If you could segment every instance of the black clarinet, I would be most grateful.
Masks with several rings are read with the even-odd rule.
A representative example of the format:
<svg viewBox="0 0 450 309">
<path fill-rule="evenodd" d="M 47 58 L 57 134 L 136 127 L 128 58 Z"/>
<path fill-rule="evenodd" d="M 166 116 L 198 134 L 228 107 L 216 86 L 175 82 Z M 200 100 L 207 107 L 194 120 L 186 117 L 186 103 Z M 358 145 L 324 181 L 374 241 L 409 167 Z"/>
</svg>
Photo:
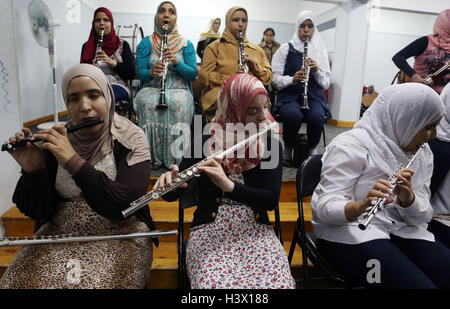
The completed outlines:
<svg viewBox="0 0 450 309">
<path fill-rule="evenodd" d="M 160 97 L 159 104 L 155 107 L 160 110 L 164 110 L 168 108 L 165 95 L 166 93 L 166 78 L 168 67 L 168 62 L 163 55 L 165 50 L 167 46 L 168 38 L 168 24 L 164 22 L 163 28 L 164 32 L 163 34 L 163 38 L 161 47 L 161 51 L 160 60 L 164 65 L 164 70 L 162 74 L 161 79 Z"/>
<path fill-rule="evenodd" d="M 17 141 L 13 143 L 7 143 L 2 145 L 2 147 L 1 151 L 6 151 L 10 150 L 27 145 L 28 142 L 33 143 L 39 142 L 43 142 L 43 140 L 32 137 L 28 137 L 23 140 Z M 68 133 L 72 133 L 79 130 L 92 126 L 99 124 L 104 122 L 104 119 L 100 118 L 93 120 L 82 123 L 78 125 L 76 125 L 66 128 L 67 132 Z"/>
</svg>

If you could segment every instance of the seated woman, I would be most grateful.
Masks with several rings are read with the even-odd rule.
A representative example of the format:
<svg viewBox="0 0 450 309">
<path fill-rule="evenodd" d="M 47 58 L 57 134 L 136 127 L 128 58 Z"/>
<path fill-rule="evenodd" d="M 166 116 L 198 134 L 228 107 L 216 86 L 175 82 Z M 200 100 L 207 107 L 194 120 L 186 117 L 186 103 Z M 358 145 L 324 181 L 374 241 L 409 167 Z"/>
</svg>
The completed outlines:
<svg viewBox="0 0 450 309">
<path fill-rule="evenodd" d="M 88 41 L 83 44 L 80 63 L 96 64 L 100 68 L 107 77 L 111 84 L 120 84 L 128 89 L 127 81 L 135 78 L 135 59 L 128 43 L 124 40 L 119 38 L 116 34 L 114 28 L 114 22 L 112 14 L 107 8 L 101 7 L 94 12 L 94 18 Z M 100 51 L 96 54 L 97 45 L 102 28 L 104 30 L 104 34 L 102 47 Z"/>
<path fill-rule="evenodd" d="M 248 74 L 255 76 L 266 86 L 271 82 L 272 74 L 270 65 L 264 53 L 258 45 L 247 40 L 246 33 L 248 18 L 247 11 L 242 7 L 233 7 L 227 13 L 225 19 L 225 29 L 220 40 L 215 41 L 206 47 L 203 58 L 202 69 L 200 76 L 203 85 L 201 101 L 204 117 L 209 121 L 214 117 L 217 107 L 217 98 L 221 85 L 232 75 L 239 72 L 243 72 L 243 68 L 239 68 L 239 32 L 243 33 L 243 41 L 244 47 L 243 60 L 248 68 Z"/>
<path fill-rule="evenodd" d="M 218 39 L 220 39 L 220 35 L 219 31 L 221 23 L 221 19 L 220 18 L 216 18 L 210 20 L 208 28 L 205 32 L 201 33 L 197 46 L 197 54 L 201 60 L 203 59 L 204 49 L 211 43 Z"/>
<path fill-rule="evenodd" d="M 177 12 L 175 7 L 171 2 L 165 1 L 158 6 L 154 22 L 154 34 L 150 37 L 145 37 L 137 47 L 137 71 L 143 87 L 137 94 L 135 99 L 139 121 L 139 125 L 146 132 L 150 146 L 152 165 L 157 168 L 164 166 L 169 169 L 175 164 L 179 164 L 182 154 L 173 152 L 172 143 L 181 136 L 172 132 L 172 126 L 182 123 L 190 125 L 194 111 L 194 106 L 191 82 L 195 80 L 197 72 L 195 50 L 192 43 L 178 33 L 177 24 Z M 168 63 L 167 71 L 165 79 L 165 101 L 167 108 L 163 109 L 159 108 L 164 67 L 161 57 L 161 52 Z M 168 40 L 166 49 L 161 51 L 164 23 L 168 23 Z"/>
<path fill-rule="evenodd" d="M 443 243 L 450 249 L 450 168 L 450 86 L 450 85 L 450 83 L 446 85 L 441 93 L 441 97 L 446 107 L 446 112 L 443 118 L 437 128 L 437 138 L 430 141 L 429 144 L 433 153 L 434 163 L 433 174 L 430 185 L 431 195 L 431 204 L 433 208 L 433 219 L 429 225 L 429 230 Z"/>
<path fill-rule="evenodd" d="M 273 79 L 272 84 L 278 89 L 277 102 L 272 110 L 274 114 L 279 114 L 283 125 L 284 141 L 285 145 L 284 160 L 286 165 L 290 165 L 292 158 L 292 154 L 297 134 L 303 121 L 307 123 L 307 134 L 310 154 L 315 154 L 326 119 L 332 117 L 326 102 L 324 90 L 329 88 L 331 76 L 327 52 L 319 33 L 315 28 L 316 22 L 315 16 L 309 11 L 301 11 L 297 18 L 295 31 L 291 41 L 282 45 L 272 58 Z M 308 57 L 306 61 L 311 73 L 308 77 L 303 61 L 306 36 L 308 40 Z M 303 108 L 304 80 L 308 78 L 307 99 L 308 110 Z"/>
<path fill-rule="evenodd" d="M 449 59 L 450 49 L 450 8 L 439 13 L 433 26 L 433 34 L 427 35 L 419 38 L 412 42 L 394 55 L 392 60 L 397 67 L 401 70 L 410 78 L 411 82 L 423 83 L 427 84 L 425 78 L 429 75 L 434 73 L 443 67 Z M 447 68 L 430 86 L 439 94 L 440 94 L 445 85 L 450 82 L 450 72 Z M 408 63 L 407 59 L 414 56 L 414 64 L 412 68 Z"/>
<path fill-rule="evenodd" d="M 128 207 L 130 203 L 146 193 L 150 173 L 150 156 L 145 133 L 127 119 L 115 113 L 111 86 L 102 71 L 93 65 L 79 64 L 68 70 L 63 77 L 62 86 L 63 97 L 72 120 L 68 125 L 76 125 L 95 118 L 104 118 L 105 122 L 67 135 L 66 129 L 58 124 L 51 129 L 39 131 L 34 137 L 44 140 L 42 148 L 30 143 L 26 146 L 9 152 L 22 168 L 22 174 L 12 199 L 22 213 L 35 220 L 35 235 L 40 236 L 68 234 L 110 235 L 154 230 L 148 207 L 129 219 L 123 219 L 121 212 Z M 152 261 L 152 240 L 144 237 L 128 240 L 109 240 L 92 242 L 28 246 L 20 248 L 0 281 L 0 288 L 144 288 L 149 280 Z M 31 130 L 24 128 L 9 139 L 11 143 L 31 136 Z M 72 276 L 75 271 L 81 272 L 79 278 Z M 72 266 L 78 265 L 77 271 Z"/>
<path fill-rule="evenodd" d="M 353 284 L 377 288 L 450 288 L 450 251 L 427 230 L 427 223 L 431 220 L 433 211 L 430 201 L 430 192 L 429 187 L 432 171 L 432 154 L 427 142 L 436 136 L 436 128 L 445 112 L 442 101 L 435 91 L 425 85 L 414 83 L 389 86 L 383 90 L 353 129 L 337 136 L 328 146 L 323 156 L 322 178 L 313 195 L 311 203 L 313 217 L 312 221 L 315 232 L 318 238 L 318 248 L 333 267 Z M 375 215 L 365 230 L 358 228 L 358 222 L 364 213 L 380 198 L 386 198 L 385 207 Z M 423 143 L 424 146 L 410 167 L 394 174 L 398 167 L 403 166 Z M 386 180 L 393 174 L 398 179 L 395 188 Z"/>
<path fill-rule="evenodd" d="M 292 277 L 285 252 L 270 223 L 267 212 L 277 207 L 281 187 L 282 171 L 281 144 L 277 138 L 270 138 L 266 149 L 261 138 L 240 152 L 246 155 L 230 157 L 223 159 L 214 158 L 198 166 L 198 170 L 202 173 L 198 180 L 198 207 L 195 213 L 186 251 L 186 261 L 188 274 L 192 288 L 295 288 L 295 282 Z M 243 132 L 238 130 L 232 131 L 228 125 L 242 124 L 246 127 L 264 125 L 273 121 L 268 110 L 270 101 L 263 85 L 258 79 L 247 74 L 236 74 L 229 78 L 221 88 L 215 121 L 211 127 L 211 136 L 205 136 L 208 156 L 217 148 L 222 149 L 221 145 L 225 144 L 224 150 L 230 147 L 227 141 L 232 141 Z M 160 176 L 154 187 L 169 185 L 178 173 L 178 167 L 174 165 L 173 170 Z M 181 172 L 197 163 L 203 158 L 190 157 L 182 160 L 180 167 Z M 174 200 L 181 194 L 183 189 L 179 189 L 164 196 L 165 200 Z M 274 159 L 275 167 L 264 166 L 267 161 Z M 269 155 L 261 159 L 263 149 L 269 150 Z"/>
<path fill-rule="evenodd" d="M 263 33 L 263 37 L 261 42 L 257 45 L 262 48 L 262 49 L 265 53 L 270 64 L 273 56 L 280 47 L 280 43 L 279 43 L 274 40 L 275 34 L 275 32 L 273 28 L 267 28 Z"/>
</svg>

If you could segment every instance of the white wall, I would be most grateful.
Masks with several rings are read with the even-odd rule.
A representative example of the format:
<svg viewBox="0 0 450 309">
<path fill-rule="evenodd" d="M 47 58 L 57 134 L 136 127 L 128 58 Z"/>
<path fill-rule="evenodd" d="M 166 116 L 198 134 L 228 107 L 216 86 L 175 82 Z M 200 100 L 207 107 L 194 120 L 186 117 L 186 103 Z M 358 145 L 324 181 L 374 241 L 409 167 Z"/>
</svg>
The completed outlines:
<svg viewBox="0 0 450 309">
<path fill-rule="evenodd" d="M 375 90 L 378 92 L 391 83 L 395 75 L 399 70 L 392 61 L 392 57 L 400 50 L 419 37 L 432 33 L 433 25 L 437 15 L 395 11 L 387 9 L 378 9 L 374 8 L 371 15 L 370 29 L 368 37 L 367 59 L 364 72 L 363 85 L 374 85 Z M 413 57 L 407 60 L 412 65 L 414 61 Z"/>
<path fill-rule="evenodd" d="M 312 1 L 286 0 L 279 0 L 275 2 L 272 0 L 172 0 L 177 8 L 178 17 L 200 17 L 211 18 L 217 16 L 225 16 L 227 10 L 234 6 L 242 6 L 247 9 L 249 16 L 249 20 L 258 21 L 290 22 L 294 21 L 303 3 Z M 117 13 L 155 14 L 158 4 L 162 2 L 161 0 L 135 0 L 131 1 L 115 0 L 82 0 L 92 8 L 104 6 Z"/>
<path fill-rule="evenodd" d="M 18 72 L 14 32 L 14 17 L 12 5 L 12 0 L 0 0 L 0 10 L 2 14 L 0 21 L 0 37 L 2 37 L 2 43 L 0 46 L 0 133 L 1 143 L 20 129 L 20 108 L 19 99 L 20 95 L 18 77 Z M 11 156 L 5 152 L 0 152 L 0 169 L 1 173 L 0 182 L 0 215 L 12 206 L 12 194 L 16 183 L 19 177 L 19 166 Z M 3 227 L 0 221 L 0 238 L 4 233 Z"/>
<path fill-rule="evenodd" d="M 16 21 L 16 37 L 21 89 L 22 118 L 24 122 L 55 113 L 54 109 L 52 93 L 52 75 L 49 63 L 48 50 L 37 43 L 31 31 L 31 26 L 28 15 L 28 6 L 31 0 L 15 0 L 13 3 Z M 65 108 L 60 88 L 62 76 L 69 67 L 79 62 L 82 44 L 87 40 L 90 31 L 93 11 L 84 4 L 80 4 L 79 9 L 79 14 L 80 18 L 79 22 L 70 23 L 73 9 L 67 6 L 71 1 L 49 0 L 43 0 L 49 8 L 54 19 L 58 19 L 62 26 L 56 28 L 56 52 L 57 64 L 56 77 L 58 88 L 58 111 L 66 110 Z"/>
</svg>

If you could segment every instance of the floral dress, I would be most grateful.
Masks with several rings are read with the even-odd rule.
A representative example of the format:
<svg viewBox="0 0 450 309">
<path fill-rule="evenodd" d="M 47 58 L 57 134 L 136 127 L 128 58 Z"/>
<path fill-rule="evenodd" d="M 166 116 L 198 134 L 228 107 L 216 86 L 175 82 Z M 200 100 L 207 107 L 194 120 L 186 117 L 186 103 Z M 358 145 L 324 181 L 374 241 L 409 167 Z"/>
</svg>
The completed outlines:
<svg viewBox="0 0 450 309">
<path fill-rule="evenodd" d="M 252 209 L 248 206 L 229 199 L 223 198 L 214 222 L 195 227 L 191 230 L 186 251 L 187 255 L 187 269 L 190 282 L 192 288 L 218 289 L 291 289 L 295 288 L 295 281 L 291 275 L 290 268 L 284 249 L 271 226 L 263 224 L 257 222 Z M 243 184 L 243 174 L 230 174 L 229 179 Z"/>
<path fill-rule="evenodd" d="M 155 109 L 160 100 L 161 78 L 157 77 L 151 80 L 140 90 L 135 98 L 139 120 L 139 125 L 145 132 L 148 138 L 150 148 L 152 164 L 155 168 L 164 165 L 170 169 L 173 164 L 180 164 L 183 152 L 182 140 L 180 130 L 189 128 L 194 112 L 194 106 L 193 97 L 190 88 L 189 81 L 185 80 L 177 71 L 173 64 L 169 64 L 166 77 L 166 103 L 169 107 L 164 110 Z M 151 68 L 160 60 L 157 53 L 153 48 L 149 62 Z M 176 55 L 180 61 L 184 61 L 182 50 Z"/>
</svg>

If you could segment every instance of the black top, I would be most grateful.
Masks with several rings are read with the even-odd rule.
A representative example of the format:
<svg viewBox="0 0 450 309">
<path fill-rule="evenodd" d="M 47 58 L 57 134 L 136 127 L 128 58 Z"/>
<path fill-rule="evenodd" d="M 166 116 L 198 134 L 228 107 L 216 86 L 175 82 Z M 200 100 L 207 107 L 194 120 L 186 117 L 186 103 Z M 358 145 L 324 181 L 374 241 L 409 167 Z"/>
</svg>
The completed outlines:
<svg viewBox="0 0 450 309">
<path fill-rule="evenodd" d="M 125 81 L 127 80 L 131 80 L 135 78 L 136 72 L 135 58 L 128 43 L 124 39 L 122 47 L 122 52 L 121 56 L 123 62 L 119 63 L 119 61 L 114 69 L 115 72 L 119 75 L 121 79 Z M 85 47 L 86 42 L 82 47 L 81 54 L 83 54 L 83 51 Z"/>
<path fill-rule="evenodd" d="M 96 169 L 86 161 L 76 174 L 72 176 L 76 184 L 80 188 L 87 203 L 96 213 L 113 221 L 123 221 L 122 211 L 129 207 L 131 202 L 146 194 L 150 175 L 150 161 L 145 161 L 129 167 L 126 160 L 127 154 L 131 151 L 115 140 L 113 152 L 117 169 L 116 181 L 111 180 L 105 173 Z M 45 151 L 45 169 L 30 173 L 23 171 L 13 194 L 13 201 L 22 213 L 35 220 L 35 232 L 45 223 L 50 221 L 56 210 L 57 204 L 64 199 L 56 192 L 55 185 L 58 163 L 52 152 Z M 137 218 L 146 223 L 151 230 L 155 230 L 148 207 L 144 207 L 135 214 Z"/>
<path fill-rule="evenodd" d="M 273 147 L 273 152 L 271 146 L 268 142 L 265 150 L 269 152 L 270 156 L 262 160 L 260 164 L 250 170 L 242 172 L 245 184 L 235 183 L 234 190 L 229 193 L 224 193 L 220 188 L 216 186 L 206 174 L 201 174 L 198 180 L 198 206 L 195 212 L 192 227 L 207 223 L 214 221 L 222 198 L 223 197 L 248 205 L 253 209 L 257 222 L 270 225 L 270 221 L 267 212 L 273 210 L 277 207 L 279 200 L 282 178 L 282 147 L 280 142 L 276 140 L 278 148 Z M 204 157 L 195 159 L 192 151 L 191 158 L 183 158 L 178 170 L 182 171 L 201 161 Z M 185 189 L 178 189 L 174 191 L 166 194 L 162 197 L 167 201 L 173 201 L 177 199 Z M 270 169 L 261 169 L 261 163 L 269 161 L 273 158 L 275 167 Z M 203 136 L 203 141 L 207 140 L 207 136 Z"/>
<path fill-rule="evenodd" d="M 204 40 L 199 41 L 197 45 L 197 54 L 200 58 L 202 60 L 204 52 L 204 50 L 208 45 L 218 39 L 216 38 L 211 38 L 209 37 Z"/>
<path fill-rule="evenodd" d="M 392 60 L 399 69 L 404 72 L 410 77 L 416 73 L 414 69 L 407 63 L 407 59 L 411 57 L 416 56 L 423 53 L 426 49 L 428 45 L 429 41 L 428 36 L 424 36 L 414 41 L 405 47 L 393 56 Z"/>
</svg>

